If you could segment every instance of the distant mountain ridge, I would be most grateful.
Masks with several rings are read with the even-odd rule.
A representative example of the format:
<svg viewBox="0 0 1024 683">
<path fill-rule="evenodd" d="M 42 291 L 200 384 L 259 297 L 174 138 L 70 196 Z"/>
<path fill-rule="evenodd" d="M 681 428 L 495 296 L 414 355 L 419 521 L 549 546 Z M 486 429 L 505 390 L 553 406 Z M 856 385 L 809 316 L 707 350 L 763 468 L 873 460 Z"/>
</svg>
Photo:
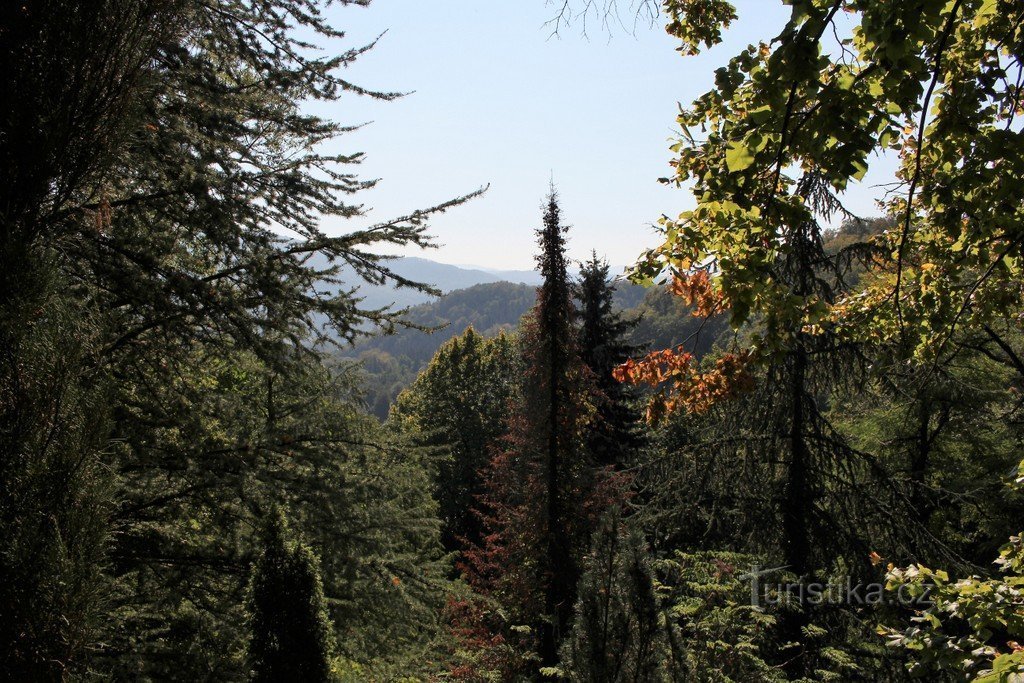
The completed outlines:
<svg viewBox="0 0 1024 683">
<path fill-rule="evenodd" d="M 444 294 L 482 284 L 505 282 L 536 287 L 541 283 L 541 274 L 534 270 L 502 270 L 470 265 L 455 265 L 443 263 L 420 257 L 406 256 L 387 260 L 386 265 L 398 275 L 412 281 L 434 286 Z M 397 288 L 390 282 L 384 285 L 370 285 L 362 282 L 351 268 L 343 267 L 340 276 L 347 287 L 358 286 L 358 295 L 363 297 L 363 307 L 378 308 L 389 306 L 396 308 L 405 308 L 436 301 L 437 298 L 411 288 Z M 311 259 L 311 267 L 324 268 L 328 265 L 325 258 L 318 254 Z"/>
<path fill-rule="evenodd" d="M 501 281 L 484 283 L 453 291 L 433 301 L 412 307 L 404 318 L 409 322 L 419 326 L 438 329 L 429 332 L 413 328 L 401 329 L 392 335 L 379 335 L 359 340 L 351 351 L 344 352 L 345 356 L 361 356 L 368 350 L 407 358 L 417 364 L 425 365 L 444 342 L 461 333 L 470 325 L 486 336 L 496 335 L 501 329 L 512 329 L 536 301 L 536 288 L 530 285 Z"/>
<path fill-rule="evenodd" d="M 387 267 L 400 276 L 412 281 L 434 286 L 444 294 L 482 284 L 504 281 L 520 282 L 533 285 L 535 280 L 539 281 L 539 274 L 525 271 L 519 276 L 512 278 L 513 272 L 499 274 L 471 268 L 465 268 L 418 257 L 399 257 L 386 262 Z M 348 286 L 358 286 L 358 295 L 363 297 L 363 307 L 376 308 L 390 306 L 397 308 L 405 308 L 435 301 L 437 297 L 409 288 L 397 288 L 390 282 L 383 285 L 370 285 L 360 281 L 351 268 L 343 267 L 340 276 Z M 326 266 L 325 262 L 313 264 L 320 267 Z"/>
<path fill-rule="evenodd" d="M 517 270 L 497 269 L 481 266 L 469 264 L 458 264 L 457 267 L 485 273 L 489 275 L 497 277 L 503 281 L 526 284 L 534 286 L 539 286 L 542 281 L 540 273 L 535 270 Z"/>
</svg>

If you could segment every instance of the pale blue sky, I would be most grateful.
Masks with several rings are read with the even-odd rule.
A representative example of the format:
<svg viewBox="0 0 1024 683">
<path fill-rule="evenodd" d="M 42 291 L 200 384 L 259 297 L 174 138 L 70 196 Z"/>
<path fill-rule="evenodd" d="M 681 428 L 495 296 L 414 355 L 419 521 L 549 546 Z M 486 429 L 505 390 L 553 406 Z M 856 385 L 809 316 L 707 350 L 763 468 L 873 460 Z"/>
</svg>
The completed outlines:
<svg viewBox="0 0 1024 683">
<path fill-rule="evenodd" d="M 566 221 L 571 224 L 570 255 L 582 259 L 592 248 L 615 264 L 631 263 L 658 239 L 650 226 L 663 213 L 673 215 L 693 205 L 688 191 L 660 185 L 656 179 L 669 173 L 670 144 L 678 102 L 687 103 L 711 87 L 714 70 L 746 44 L 775 36 L 785 21 L 788 9 L 771 0 L 738 1 L 739 21 L 729 30 L 724 44 L 698 57 L 681 57 L 661 24 L 638 27 L 634 36 L 618 28 L 610 35 L 593 26 L 589 40 L 572 27 L 554 39 L 545 24 L 556 10 L 542 0 L 491 2 L 476 0 L 375 0 L 368 8 L 340 7 L 332 11 L 333 24 L 349 32 L 349 45 L 365 42 L 386 30 L 383 40 L 348 71 L 352 81 L 369 88 L 415 92 L 395 102 L 377 102 L 352 97 L 319 111 L 345 123 L 374 122 L 342 140 L 341 149 L 367 153 L 360 175 L 382 178 L 378 187 L 360 196 L 373 221 L 432 204 L 490 183 L 488 194 L 432 221 L 432 232 L 443 247 L 419 254 L 442 262 L 498 268 L 531 268 L 535 248 L 533 231 L 540 221 L 540 206 L 552 173 L 559 190 Z M 851 191 L 850 206 L 873 215 L 872 199 L 878 192 L 867 182 Z M 354 228 L 341 221 L 324 225 L 329 235 Z"/>
</svg>

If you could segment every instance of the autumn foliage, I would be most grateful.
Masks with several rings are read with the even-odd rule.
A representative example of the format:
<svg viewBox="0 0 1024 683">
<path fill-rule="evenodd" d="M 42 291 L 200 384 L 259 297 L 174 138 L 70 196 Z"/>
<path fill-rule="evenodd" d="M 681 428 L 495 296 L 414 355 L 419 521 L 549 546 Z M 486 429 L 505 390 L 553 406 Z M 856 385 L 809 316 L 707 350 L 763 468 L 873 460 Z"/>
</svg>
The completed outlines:
<svg viewBox="0 0 1024 683">
<path fill-rule="evenodd" d="M 665 416 L 680 409 L 699 414 L 705 413 L 718 401 L 743 394 L 753 388 L 753 377 L 749 369 L 753 356 L 750 350 L 722 354 L 710 369 L 701 369 L 692 353 L 686 351 L 683 344 L 674 348 L 652 351 L 642 358 L 626 360 L 613 371 L 614 378 L 621 382 L 648 386 L 656 390 L 648 401 L 647 420 L 655 423 Z M 721 294 L 716 292 L 707 271 L 699 270 L 690 274 L 674 276 L 668 289 L 694 307 L 693 316 L 707 317 L 723 311 L 723 300 Z"/>
<path fill-rule="evenodd" d="M 722 295 L 716 291 L 706 270 L 697 270 L 691 273 L 674 275 L 668 289 L 674 294 L 682 298 L 693 308 L 692 315 L 696 317 L 706 317 L 720 313 L 724 310 L 724 300 Z"/>
</svg>

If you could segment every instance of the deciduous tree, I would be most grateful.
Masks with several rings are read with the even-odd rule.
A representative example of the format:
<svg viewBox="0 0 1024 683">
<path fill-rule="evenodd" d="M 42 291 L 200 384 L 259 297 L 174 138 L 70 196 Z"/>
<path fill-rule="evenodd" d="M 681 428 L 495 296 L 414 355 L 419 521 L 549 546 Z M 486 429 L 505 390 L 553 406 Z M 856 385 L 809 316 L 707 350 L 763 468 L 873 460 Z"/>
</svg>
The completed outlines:
<svg viewBox="0 0 1024 683">
<path fill-rule="evenodd" d="M 389 422 L 418 447 L 431 449 L 436 462 L 434 484 L 443 524 L 443 541 L 450 551 L 481 541 L 479 521 L 473 513 L 477 498 L 482 494 L 481 474 L 507 429 L 506 418 L 517 386 L 520 367 L 520 353 L 513 338 L 504 333 L 487 340 L 470 327 L 461 335 L 444 344 L 415 382 L 398 397 L 389 416 Z"/>
</svg>

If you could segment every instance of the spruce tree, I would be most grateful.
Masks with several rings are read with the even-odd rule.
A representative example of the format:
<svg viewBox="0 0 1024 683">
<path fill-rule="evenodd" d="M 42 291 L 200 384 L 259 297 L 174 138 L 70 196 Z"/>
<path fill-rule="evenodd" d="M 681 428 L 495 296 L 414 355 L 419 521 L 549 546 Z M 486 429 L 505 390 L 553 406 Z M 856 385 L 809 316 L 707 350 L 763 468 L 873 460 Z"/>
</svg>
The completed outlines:
<svg viewBox="0 0 1024 683">
<path fill-rule="evenodd" d="M 334 650 L 334 630 L 327 613 L 317 557 L 308 546 L 290 539 L 286 518 L 279 508 L 267 516 L 261 535 L 261 553 L 254 564 L 248 590 L 247 603 L 251 633 L 249 653 L 253 681 L 258 683 L 301 682 L 317 683 L 331 680 L 331 660 Z"/>
<path fill-rule="evenodd" d="M 540 250 L 536 261 L 543 280 L 539 289 L 536 310 L 536 369 L 541 388 L 540 405 L 546 412 L 538 425 L 544 437 L 545 553 L 547 576 L 544 607 L 547 618 L 541 632 L 541 657 L 544 664 L 552 666 L 556 663 L 559 643 L 569 623 L 578 572 L 569 533 L 566 486 L 571 474 L 571 456 L 578 446 L 567 418 L 573 409 L 572 403 L 582 397 L 573 394 L 567 374 L 579 361 L 574 326 L 575 312 L 567 267 L 565 227 L 561 220 L 561 211 L 553 185 L 546 202 L 542 226 L 537 232 Z"/>
<path fill-rule="evenodd" d="M 643 442 L 641 434 L 641 415 L 638 409 L 635 387 L 617 380 L 613 376 L 613 370 L 636 354 L 640 347 L 628 342 L 627 338 L 638 323 L 638 319 L 627 319 L 613 307 L 615 288 L 609 276 L 609 265 L 593 253 L 591 259 L 582 265 L 578 287 L 578 295 L 580 310 L 580 353 L 584 363 L 591 369 L 599 395 L 596 400 L 598 414 L 593 427 L 588 433 L 588 451 L 597 466 L 616 466 L 626 464 Z"/>
<path fill-rule="evenodd" d="M 543 226 L 537 230 L 539 249 L 537 262 L 544 281 L 538 289 L 536 305 L 525 320 L 520 334 L 524 365 L 521 386 L 508 413 L 508 432 L 487 467 L 478 511 L 485 533 L 480 544 L 466 549 L 464 563 L 472 585 L 501 603 L 513 625 L 529 625 L 537 641 L 526 644 L 547 668 L 556 665 L 559 646 L 570 623 L 578 572 L 578 559 L 586 552 L 592 512 L 598 505 L 593 498 L 596 480 L 586 452 L 584 435 L 594 416 L 593 400 L 596 393 L 591 374 L 580 357 L 575 308 L 567 265 L 565 232 L 556 194 L 553 187 L 543 208 Z"/>
</svg>

